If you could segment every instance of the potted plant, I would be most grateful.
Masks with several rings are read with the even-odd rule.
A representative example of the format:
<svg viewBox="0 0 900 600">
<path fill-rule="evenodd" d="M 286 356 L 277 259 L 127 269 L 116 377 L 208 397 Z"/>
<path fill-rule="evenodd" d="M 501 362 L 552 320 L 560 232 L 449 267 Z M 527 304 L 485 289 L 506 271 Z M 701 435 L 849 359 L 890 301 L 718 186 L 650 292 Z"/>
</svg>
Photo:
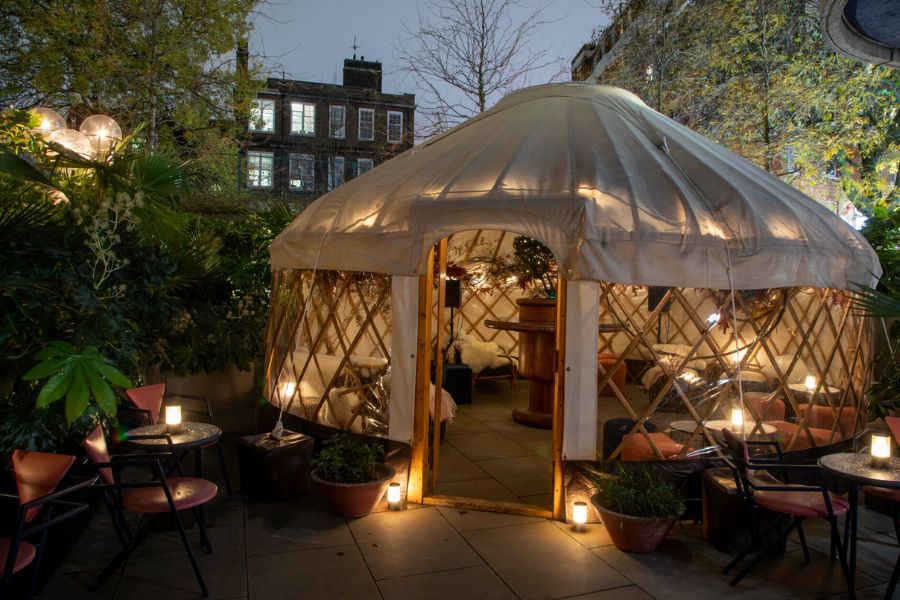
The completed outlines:
<svg viewBox="0 0 900 600">
<path fill-rule="evenodd" d="M 326 440 L 321 451 L 313 458 L 311 478 L 329 501 L 333 510 L 339 514 L 349 517 L 364 516 L 373 510 L 383 495 L 388 484 L 395 474 L 394 469 L 383 463 L 384 449 L 382 445 L 359 442 L 342 433 Z"/>
<path fill-rule="evenodd" d="M 593 473 L 589 477 L 598 491 L 591 499 L 616 547 L 626 552 L 647 553 L 654 551 L 661 543 L 684 510 L 684 506 L 675 487 L 650 468 L 644 466 L 628 471 L 619 464 L 617 474 Z"/>
</svg>

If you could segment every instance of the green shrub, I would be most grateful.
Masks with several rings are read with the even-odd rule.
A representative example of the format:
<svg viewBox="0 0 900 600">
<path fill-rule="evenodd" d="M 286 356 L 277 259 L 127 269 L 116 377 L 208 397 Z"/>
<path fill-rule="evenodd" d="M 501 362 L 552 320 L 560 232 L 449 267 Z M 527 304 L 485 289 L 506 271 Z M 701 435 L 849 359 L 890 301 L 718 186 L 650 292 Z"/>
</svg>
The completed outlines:
<svg viewBox="0 0 900 600">
<path fill-rule="evenodd" d="M 335 483 L 362 483 L 374 481 L 380 478 L 379 467 L 382 463 L 384 456 L 384 447 L 379 444 L 370 444 L 354 440 L 346 435 L 337 435 L 325 441 L 323 448 L 313 460 L 312 464 L 318 475 L 323 480 Z"/>
<path fill-rule="evenodd" d="M 609 510 L 631 516 L 651 518 L 672 518 L 680 516 L 684 510 L 684 505 L 675 487 L 652 469 L 644 466 L 629 471 L 618 464 L 618 473 L 610 474 L 593 472 L 588 477 L 598 490 L 601 505 Z"/>
</svg>

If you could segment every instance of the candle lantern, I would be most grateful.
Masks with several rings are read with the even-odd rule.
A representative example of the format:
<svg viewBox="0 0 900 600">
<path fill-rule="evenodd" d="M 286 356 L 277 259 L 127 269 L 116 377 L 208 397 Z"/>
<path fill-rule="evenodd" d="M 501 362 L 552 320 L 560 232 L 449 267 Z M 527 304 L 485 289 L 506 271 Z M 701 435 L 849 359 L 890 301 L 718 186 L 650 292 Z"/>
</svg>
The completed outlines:
<svg viewBox="0 0 900 600">
<path fill-rule="evenodd" d="M 176 434 L 181 431 L 182 415 L 181 405 L 180 402 L 170 400 L 166 402 L 165 411 L 165 416 L 166 432 L 170 434 Z"/>
<path fill-rule="evenodd" d="M 388 505 L 390 510 L 400 510 L 401 496 L 401 487 L 399 482 L 393 482 L 389 484 L 387 491 L 387 497 Z"/>
<path fill-rule="evenodd" d="M 582 501 L 578 501 L 573 504 L 572 512 L 573 528 L 575 531 L 582 532 L 586 530 L 587 519 L 588 515 L 587 506 L 586 502 Z"/>
<path fill-rule="evenodd" d="M 805 386 L 807 391 L 811 393 L 815 391 L 817 385 L 817 381 L 815 376 L 811 375 L 807 375 L 805 379 Z"/>
<path fill-rule="evenodd" d="M 877 433 L 871 436 L 870 448 L 871 458 L 871 466 L 874 468 L 887 468 L 889 465 L 889 461 L 891 453 L 891 436 Z"/>
</svg>

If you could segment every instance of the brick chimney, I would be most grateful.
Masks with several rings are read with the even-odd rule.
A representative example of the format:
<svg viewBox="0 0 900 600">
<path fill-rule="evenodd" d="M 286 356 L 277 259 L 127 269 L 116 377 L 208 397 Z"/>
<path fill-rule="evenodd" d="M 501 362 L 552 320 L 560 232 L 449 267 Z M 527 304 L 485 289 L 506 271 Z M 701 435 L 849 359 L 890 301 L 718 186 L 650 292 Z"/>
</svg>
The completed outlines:
<svg viewBox="0 0 900 600">
<path fill-rule="evenodd" d="M 380 62 L 376 61 L 365 61 L 364 56 L 359 59 L 344 59 L 343 76 L 343 85 L 349 87 L 355 87 L 373 90 L 380 93 L 382 90 L 382 66 Z"/>
</svg>

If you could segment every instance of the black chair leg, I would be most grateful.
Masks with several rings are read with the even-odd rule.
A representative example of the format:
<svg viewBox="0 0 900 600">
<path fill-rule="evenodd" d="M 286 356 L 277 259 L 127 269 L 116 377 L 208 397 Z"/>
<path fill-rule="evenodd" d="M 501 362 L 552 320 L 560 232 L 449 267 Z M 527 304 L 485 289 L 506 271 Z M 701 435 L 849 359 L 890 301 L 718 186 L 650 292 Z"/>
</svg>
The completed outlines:
<svg viewBox="0 0 900 600">
<path fill-rule="evenodd" d="M 802 518 L 796 516 L 795 521 L 796 527 L 803 552 L 806 564 L 809 564 L 811 561 L 809 550 L 804 532 L 802 526 Z"/>
<path fill-rule="evenodd" d="M 730 586 L 735 586 L 761 562 L 767 555 L 764 542 L 764 536 L 775 527 L 772 525 L 760 539 L 760 548 L 761 552 L 736 575 L 729 583 Z M 778 546 L 783 539 L 787 538 L 794 529 L 799 526 L 799 520 L 794 520 L 790 526 L 776 539 L 774 546 Z M 775 525 L 779 524 L 776 521 Z"/>
<path fill-rule="evenodd" d="M 40 572 L 43 560 L 44 550 L 47 539 L 48 529 L 44 529 L 42 533 L 41 540 L 37 548 L 37 552 L 33 568 L 32 578 L 29 591 L 28 600 L 32 600 L 36 596 Z"/>
<path fill-rule="evenodd" d="M 198 507 L 194 507 L 193 510 L 200 534 L 201 542 L 207 549 L 209 553 L 213 552 L 211 544 L 205 528 L 205 518 L 202 510 Z"/>
<path fill-rule="evenodd" d="M 220 445 L 217 442 L 216 449 L 218 460 L 224 481 L 226 487 L 227 495 L 231 498 L 233 494 L 229 476 L 223 451 Z"/>
<path fill-rule="evenodd" d="M 831 546 L 833 550 L 836 549 L 839 555 L 840 563 L 845 580 L 849 585 L 849 568 L 847 560 L 847 553 L 846 539 L 842 541 L 839 536 L 837 517 L 832 517 L 834 518 L 828 519 L 831 531 Z"/>
<path fill-rule="evenodd" d="M 891 600 L 894 596 L 900 576 L 900 558 L 898 558 L 892 573 L 884 599 Z"/>
<path fill-rule="evenodd" d="M 173 511 L 172 514 L 174 518 L 183 544 L 187 553 L 202 593 L 205 598 L 209 596 L 207 588 L 200 571 L 199 566 L 196 561 L 196 557 L 191 547 L 184 528 L 182 520 L 178 511 Z"/>
</svg>

